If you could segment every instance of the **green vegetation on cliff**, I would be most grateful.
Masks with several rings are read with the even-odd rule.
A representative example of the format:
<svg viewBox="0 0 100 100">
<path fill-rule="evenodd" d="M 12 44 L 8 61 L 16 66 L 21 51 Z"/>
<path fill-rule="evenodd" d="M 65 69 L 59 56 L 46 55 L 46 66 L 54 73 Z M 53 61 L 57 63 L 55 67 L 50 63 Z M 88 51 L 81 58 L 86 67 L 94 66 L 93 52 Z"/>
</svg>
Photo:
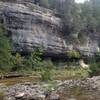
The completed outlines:
<svg viewBox="0 0 100 100">
<path fill-rule="evenodd" d="M 4 29 L 3 25 L 0 24 L 0 70 L 9 71 L 12 66 L 12 61 L 11 48 L 10 41 L 8 37 L 5 35 L 7 35 Z"/>
<path fill-rule="evenodd" d="M 8 39 L 7 34 L 3 26 L 5 25 L 0 24 L 0 68 L 1 72 L 4 71 L 4 72 L 17 71 L 25 71 L 38 69 L 41 65 L 42 67 L 41 59 L 42 51 L 39 50 L 41 49 L 37 49 L 35 50 L 26 57 L 21 56 L 17 51 L 16 54 L 12 54 L 13 49 L 9 38 Z"/>
</svg>

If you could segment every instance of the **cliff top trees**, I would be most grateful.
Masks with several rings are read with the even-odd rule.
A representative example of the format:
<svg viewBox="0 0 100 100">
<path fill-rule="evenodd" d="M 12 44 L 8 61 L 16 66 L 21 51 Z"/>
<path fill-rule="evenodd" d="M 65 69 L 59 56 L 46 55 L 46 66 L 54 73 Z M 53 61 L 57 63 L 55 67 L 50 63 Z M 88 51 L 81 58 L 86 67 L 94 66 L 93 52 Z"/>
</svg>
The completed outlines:
<svg viewBox="0 0 100 100">
<path fill-rule="evenodd" d="M 90 0 L 89 2 L 85 2 L 85 3 L 81 5 L 81 9 L 82 13 L 81 11 L 81 17 L 82 19 L 85 23 L 88 31 L 92 32 L 90 33 L 96 32 L 100 32 L 100 28 L 99 30 L 100 24 L 100 1 L 98 0 Z"/>
<path fill-rule="evenodd" d="M 93 33 L 95 32 L 99 32 L 100 30 L 99 26 L 100 28 L 100 0 L 91 0 L 86 2 L 82 4 L 77 4 L 76 5 L 75 0 L 36 0 L 36 2 L 38 2 L 40 6 L 42 6 L 53 10 L 56 11 L 59 16 L 62 17 L 63 25 L 64 25 L 63 30 L 63 31 L 67 38 L 68 35 L 74 34 L 72 33 L 78 34 L 82 33 L 82 34 L 86 33 L 87 34 L 89 32 Z"/>
<path fill-rule="evenodd" d="M 40 0 L 39 2 L 41 6 L 48 8 L 49 6 L 49 0 Z"/>
</svg>

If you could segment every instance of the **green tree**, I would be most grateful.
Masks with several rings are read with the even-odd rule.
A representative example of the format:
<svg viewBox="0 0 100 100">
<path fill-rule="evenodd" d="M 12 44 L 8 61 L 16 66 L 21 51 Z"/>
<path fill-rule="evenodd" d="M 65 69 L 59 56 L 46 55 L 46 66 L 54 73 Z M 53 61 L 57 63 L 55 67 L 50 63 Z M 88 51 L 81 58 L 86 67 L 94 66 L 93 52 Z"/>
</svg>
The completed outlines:
<svg viewBox="0 0 100 100">
<path fill-rule="evenodd" d="M 98 0 L 90 0 L 89 2 L 85 2 L 85 3 L 81 5 L 81 12 L 82 10 L 81 14 L 81 18 L 85 24 L 86 29 L 90 32 L 92 33 L 97 32 L 99 32 L 100 30 L 99 26 L 100 28 L 100 1 Z"/>
<path fill-rule="evenodd" d="M 41 57 L 42 53 L 42 49 L 38 48 L 37 48 L 32 52 L 30 53 L 26 60 L 26 65 L 33 69 L 37 69 L 42 66 L 42 61 Z"/>
<path fill-rule="evenodd" d="M 10 40 L 9 39 L 6 35 L 7 35 L 3 27 L 4 26 L 0 24 L 0 69 L 4 71 L 10 71 L 12 66 L 13 66 L 13 64 L 11 60 L 12 59 L 11 50 Z"/>
<path fill-rule="evenodd" d="M 12 63 L 13 61 L 13 66 L 12 71 L 16 71 L 24 69 L 24 60 L 20 54 L 18 53 L 16 53 L 13 57 Z"/>
</svg>

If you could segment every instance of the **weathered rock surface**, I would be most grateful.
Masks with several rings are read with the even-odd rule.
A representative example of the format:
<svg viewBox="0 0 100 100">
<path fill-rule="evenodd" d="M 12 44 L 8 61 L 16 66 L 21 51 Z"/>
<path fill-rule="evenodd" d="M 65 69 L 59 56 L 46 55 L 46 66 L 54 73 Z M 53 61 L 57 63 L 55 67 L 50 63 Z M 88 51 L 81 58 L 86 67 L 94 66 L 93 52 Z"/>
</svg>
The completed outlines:
<svg viewBox="0 0 100 100">
<path fill-rule="evenodd" d="M 11 38 L 13 42 L 15 51 L 24 52 L 28 52 L 32 51 L 36 47 L 42 46 L 45 52 L 45 54 L 49 56 L 60 55 L 66 56 L 66 51 L 70 50 L 75 49 L 79 50 L 81 54 L 86 55 L 92 55 L 96 52 L 99 51 L 99 42 L 98 42 L 100 38 L 98 37 L 100 36 L 99 33 L 97 37 L 96 35 L 93 42 L 93 38 L 91 42 L 90 36 L 88 39 L 87 37 L 87 42 L 84 46 L 80 45 L 75 45 L 75 43 L 70 44 L 69 40 L 66 40 L 65 38 L 65 34 L 63 30 L 62 31 L 63 27 L 62 19 L 56 16 L 55 15 L 51 10 L 40 7 L 29 2 L 26 3 L 24 2 L 25 0 L 22 3 L 22 0 L 17 0 L 17 3 L 10 3 L 4 2 L 6 3 L 0 2 L 0 7 L 1 15 L 3 18 L 5 26 L 8 32 L 8 34 Z M 92 37 L 94 37 L 93 35 Z"/>
<path fill-rule="evenodd" d="M 65 47 L 64 42 L 63 35 L 61 28 L 62 30 L 62 23 L 60 18 L 56 17 L 52 14 L 52 11 L 47 9 L 41 8 L 35 5 L 30 4 L 31 7 L 26 6 L 21 4 L 9 3 L 1 3 L 1 6 L 2 4 L 4 8 L 3 11 L 3 15 L 5 26 L 8 32 L 8 34 L 10 34 L 16 51 L 25 52 L 32 51 L 35 47 L 42 46 L 43 46 L 46 53 L 53 54 L 63 53 Z"/>
</svg>

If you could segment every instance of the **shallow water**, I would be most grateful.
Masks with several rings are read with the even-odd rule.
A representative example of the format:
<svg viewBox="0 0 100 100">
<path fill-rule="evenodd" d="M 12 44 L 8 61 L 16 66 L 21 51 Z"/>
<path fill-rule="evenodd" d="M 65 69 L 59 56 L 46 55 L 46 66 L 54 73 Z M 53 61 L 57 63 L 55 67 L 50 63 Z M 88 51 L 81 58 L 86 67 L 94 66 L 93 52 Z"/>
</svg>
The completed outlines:
<svg viewBox="0 0 100 100">
<path fill-rule="evenodd" d="M 85 90 L 83 87 L 83 89 L 79 87 L 76 87 L 71 89 L 65 88 L 64 90 L 61 94 L 60 92 L 59 94 L 61 98 L 61 100 L 100 100 L 100 93 L 94 90 L 95 91 Z"/>
</svg>

